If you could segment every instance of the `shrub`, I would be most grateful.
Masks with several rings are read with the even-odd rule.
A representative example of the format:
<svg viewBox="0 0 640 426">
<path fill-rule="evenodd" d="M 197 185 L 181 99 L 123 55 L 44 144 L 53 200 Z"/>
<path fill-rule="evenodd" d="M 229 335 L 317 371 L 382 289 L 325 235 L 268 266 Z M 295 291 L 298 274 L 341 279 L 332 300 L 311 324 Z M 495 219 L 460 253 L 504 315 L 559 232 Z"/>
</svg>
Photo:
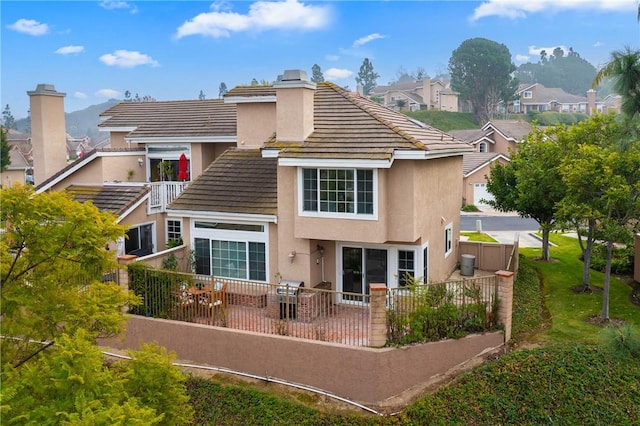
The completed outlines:
<svg viewBox="0 0 640 426">
<path fill-rule="evenodd" d="M 631 274 L 633 270 L 634 260 L 634 246 L 627 246 L 625 247 L 614 247 L 612 252 L 611 267 L 611 273 L 619 275 L 624 275 Z M 590 265 L 592 269 L 602 272 L 604 272 L 606 266 L 607 248 L 605 244 L 595 244 L 593 248 Z"/>
<path fill-rule="evenodd" d="M 467 212 L 479 212 L 480 210 L 473 204 L 468 204 L 462 207 L 462 211 Z"/>
<path fill-rule="evenodd" d="M 621 326 L 612 326 L 608 327 L 602 331 L 602 339 L 612 355 L 619 358 L 631 357 L 637 359 L 640 363 L 640 332 L 630 324 L 626 324 Z"/>
</svg>

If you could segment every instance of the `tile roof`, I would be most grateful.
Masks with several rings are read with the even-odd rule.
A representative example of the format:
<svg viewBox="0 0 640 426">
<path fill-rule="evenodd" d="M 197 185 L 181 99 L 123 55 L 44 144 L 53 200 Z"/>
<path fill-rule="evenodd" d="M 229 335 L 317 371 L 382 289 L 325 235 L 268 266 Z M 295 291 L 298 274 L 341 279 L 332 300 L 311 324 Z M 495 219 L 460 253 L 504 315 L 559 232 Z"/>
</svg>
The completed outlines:
<svg viewBox="0 0 640 426">
<path fill-rule="evenodd" d="M 65 190 L 70 193 L 73 199 L 80 202 L 91 202 L 101 211 L 105 211 L 113 213 L 119 216 L 141 199 L 146 193 L 150 191 L 150 187 L 142 186 L 100 185 L 93 186 L 89 185 L 70 185 Z"/>
<path fill-rule="evenodd" d="M 514 139 L 519 140 L 523 139 L 527 134 L 531 132 L 533 128 L 530 123 L 523 120 L 491 120 L 482 127 L 487 130 L 488 126 L 492 126 L 499 131 L 505 135 Z"/>
<path fill-rule="evenodd" d="M 459 139 L 468 143 L 472 143 L 484 137 L 486 133 L 481 129 L 467 129 L 463 130 L 451 130 L 449 133 L 453 136 Z"/>
<path fill-rule="evenodd" d="M 390 159 L 395 150 L 412 151 L 426 151 L 433 153 L 452 150 L 470 151 L 469 145 L 437 129 L 417 122 L 402 114 L 368 99 L 344 90 L 331 83 L 318 83 L 314 99 L 314 130 L 308 138 L 300 143 L 280 143 L 274 137 L 265 144 L 265 148 L 281 148 L 279 158 L 383 159 Z"/>
<path fill-rule="evenodd" d="M 239 86 L 235 87 L 226 93 L 224 97 L 226 98 L 231 97 L 245 97 L 276 96 L 276 89 L 272 86 L 257 85 L 255 86 Z"/>
<path fill-rule="evenodd" d="M 194 181 L 169 205 L 169 210 L 181 210 L 215 212 L 252 214 L 275 215 L 277 211 L 277 158 L 263 158 L 259 149 L 246 149 L 230 148 L 220 156 Z"/>
<path fill-rule="evenodd" d="M 492 161 L 498 157 L 505 157 L 502 154 L 494 152 L 486 152 L 482 153 L 476 152 L 471 153 L 465 153 L 463 156 L 463 174 L 465 177 L 470 173 L 480 167 Z"/>
<path fill-rule="evenodd" d="M 108 118 L 98 126 L 102 128 L 135 127 L 137 128 L 128 134 L 128 137 L 136 138 L 220 136 L 233 136 L 237 135 L 236 124 L 236 105 L 227 103 L 220 99 L 211 100 L 157 101 L 147 102 L 122 102 L 108 109 L 100 115 Z"/>
</svg>

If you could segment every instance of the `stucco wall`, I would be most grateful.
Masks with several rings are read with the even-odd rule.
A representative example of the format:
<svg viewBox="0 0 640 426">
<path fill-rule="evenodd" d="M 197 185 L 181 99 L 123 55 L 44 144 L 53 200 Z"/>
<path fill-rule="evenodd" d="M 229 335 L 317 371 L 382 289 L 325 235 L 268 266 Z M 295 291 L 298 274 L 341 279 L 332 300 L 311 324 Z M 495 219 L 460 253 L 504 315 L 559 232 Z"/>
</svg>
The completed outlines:
<svg viewBox="0 0 640 426">
<path fill-rule="evenodd" d="M 261 147 L 266 140 L 271 136 L 276 129 L 276 108 L 275 103 L 238 103 L 237 108 L 237 146 L 242 148 Z"/>
<path fill-rule="evenodd" d="M 329 343 L 296 339 L 285 336 L 268 335 L 216 327 L 158 319 L 130 316 L 126 333 L 117 338 L 99 341 L 103 345 L 123 349 L 138 349 L 141 343 L 155 341 L 175 353 L 180 361 L 225 368 L 261 376 L 268 376 L 315 387 L 361 403 L 374 404 L 380 403 L 426 381 L 437 374 L 441 374 L 488 349 L 502 346 L 504 337 L 502 332 L 473 335 L 457 340 L 451 340 L 399 348 L 359 348 Z"/>
<path fill-rule="evenodd" d="M 20 184 L 25 185 L 25 170 L 7 170 L 0 173 L 0 184 L 4 187 L 11 187 Z"/>
</svg>

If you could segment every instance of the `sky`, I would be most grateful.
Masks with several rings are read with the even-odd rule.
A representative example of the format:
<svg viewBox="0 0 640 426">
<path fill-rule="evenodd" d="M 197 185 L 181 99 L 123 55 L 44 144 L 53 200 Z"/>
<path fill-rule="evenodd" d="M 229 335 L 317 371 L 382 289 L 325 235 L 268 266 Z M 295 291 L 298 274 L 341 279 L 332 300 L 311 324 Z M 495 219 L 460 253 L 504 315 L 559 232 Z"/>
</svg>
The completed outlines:
<svg viewBox="0 0 640 426">
<path fill-rule="evenodd" d="M 395 81 L 403 71 L 412 73 L 422 68 L 430 77 L 446 72 L 451 53 L 467 39 L 479 37 L 507 45 L 515 65 L 538 61 L 541 49 L 551 53 L 555 47 L 571 48 L 597 67 L 607 62 L 612 51 L 640 45 L 640 25 L 637 20 L 638 0 L 494 0 L 474 1 L 434 0 L 412 1 L 310 1 L 304 0 L 214 1 L 23 1 L 1 0 L 0 5 L 0 80 L 2 110 L 8 104 L 15 119 L 26 117 L 29 109 L 28 92 L 41 83 L 53 84 L 58 91 L 66 93 L 64 110 L 71 112 L 104 102 L 110 98 L 123 99 L 125 91 L 160 100 L 197 99 L 201 90 L 208 99 L 218 97 L 221 82 L 230 88 L 251 83 L 252 79 L 271 82 L 286 69 L 303 69 L 311 76 L 312 65 L 319 64 L 326 80 L 356 90 L 355 78 L 365 58 L 369 58 L 378 76 L 378 86 Z"/>
</svg>

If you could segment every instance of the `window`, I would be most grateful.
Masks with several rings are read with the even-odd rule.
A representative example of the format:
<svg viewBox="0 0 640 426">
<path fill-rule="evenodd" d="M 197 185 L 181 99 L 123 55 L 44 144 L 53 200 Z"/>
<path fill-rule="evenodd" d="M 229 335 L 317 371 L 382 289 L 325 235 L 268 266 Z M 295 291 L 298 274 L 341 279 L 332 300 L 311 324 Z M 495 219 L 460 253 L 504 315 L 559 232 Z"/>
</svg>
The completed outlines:
<svg viewBox="0 0 640 426">
<path fill-rule="evenodd" d="M 423 250 L 423 282 L 425 285 L 428 281 L 428 246 L 426 246 Z"/>
<path fill-rule="evenodd" d="M 446 257 L 451 254 L 453 247 L 453 228 L 451 223 L 446 226 L 444 233 L 444 237 L 445 257 Z"/>
<path fill-rule="evenodd" d="M 190 145 L 175 145 L 151 144 L 147 146 L 148 170 L 148 178 L 150 182 L 167 181 L 178 181 L 179 159 L 182 153 L 186 154 L 187 160 L 187 166 L 186 170 L 190 177 Z"/>
<path fill-rule="evenodd" d="M 478 144 L 478 152 L 485 153 L 483 152 L 487 152 L 487 144 L 484 142 L 482 142 Z"/>
<path fill-rule="evenodd" d="M 414 251 L 402 250 L 398 250 L 398 282 L 399 286 L 403 287 L 409 285 L 407 277 L 415 277 L 415 272 Z"/>
<path fill-rule="evenodd" d="M 267 249 L 268 233 L 264 224 L 208 222 L 202 221 L 193 221 L 191 231 L 194 238 L 196 273 L 228 278 L 245 279 L 260 281 L 266 281 L 268 276 L 267 261 Z"/>
<path fill-rule="evenodd" d="M 167 242 L 178 241 L 182 239 L 182 234 L 181 230 L 182 224 L 181 220 L 167 220 L 166 228 L 167 230 Z"/>
<path fill-rule="evenodd" d="M 374 172 L 370 169 L 302 169 L 302 210 L 306 212 L 316 212 L 339 213 L 358 215 L 374 215 Z"/>
<path fill-rule="evenodd" d="M 153 224 L 146 224 L 131 228 L 126 232 L 125 245 L 125 254 L 132 254 L 138 256 L 144 256 L 153 253 L 154 246 L 153 241 Z"/>
<path fill-rule="evenodd" d="M 523 94 L 523 98 L 526 99 L 531 99 L 532 97 L 532 92 L 530 91 L 524 91 Z"/>
</svg>

